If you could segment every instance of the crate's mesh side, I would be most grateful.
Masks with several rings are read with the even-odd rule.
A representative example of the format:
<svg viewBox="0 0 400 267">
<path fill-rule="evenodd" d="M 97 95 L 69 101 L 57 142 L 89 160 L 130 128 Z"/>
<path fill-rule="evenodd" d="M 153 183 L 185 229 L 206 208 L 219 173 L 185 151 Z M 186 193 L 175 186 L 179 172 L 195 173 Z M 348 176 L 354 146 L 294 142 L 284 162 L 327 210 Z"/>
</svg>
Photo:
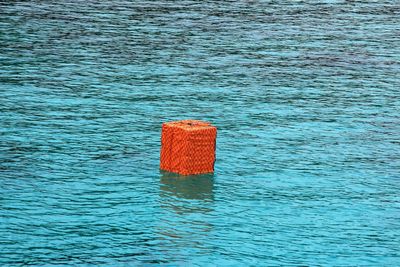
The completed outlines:
<svg viewBox="0 0 400 267">
<path fill-rule="evenodd" d="M 216 128 L 205 122 L 189 120 L 165 123 L 164 122 L 162 130 L 160 161 L 160 168 L 167 171 L 174 172 L 185 175 L 205 173 L 213 172 L 214 169 L 215 155 Z"/>
</svg>

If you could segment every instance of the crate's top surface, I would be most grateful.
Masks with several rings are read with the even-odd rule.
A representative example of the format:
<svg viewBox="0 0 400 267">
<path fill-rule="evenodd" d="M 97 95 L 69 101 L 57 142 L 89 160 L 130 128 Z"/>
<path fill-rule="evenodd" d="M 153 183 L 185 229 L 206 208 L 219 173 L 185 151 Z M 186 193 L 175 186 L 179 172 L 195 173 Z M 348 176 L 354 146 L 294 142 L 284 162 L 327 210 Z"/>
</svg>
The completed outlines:
<svg viewBox="0 0 400 267">
<path fill-rule="evenodd" d="M 164 126 L 180 128 L 187 131 L 191 131 L 205 129 L 216 129 L 216 127 L 211 125 L 211 123 L 198 120 L 182 120 L 180 121 L 176 121 L 163 123 Z"/>
</svg>

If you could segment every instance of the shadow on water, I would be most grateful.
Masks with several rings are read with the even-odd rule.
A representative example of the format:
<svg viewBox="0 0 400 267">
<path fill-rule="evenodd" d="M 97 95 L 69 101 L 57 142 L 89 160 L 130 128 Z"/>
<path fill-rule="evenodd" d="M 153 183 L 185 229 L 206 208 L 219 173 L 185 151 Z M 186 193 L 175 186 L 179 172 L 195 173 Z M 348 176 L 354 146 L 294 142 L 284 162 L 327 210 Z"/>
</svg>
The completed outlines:
<svg viewBox="0 0 400 267">
<path fill-rule="evenodd" d="M 207 237 L 212 231 L 213 227 L 208 218 L 212 215 L 214 200 L 214 174 L 208 174 L 189 176 L 184 176 L 173 173 L 160 171 L 160 205 L 163 210 L 167 212 L 161 219 L 161 224 L 158 231 L 163 240 L 167 242 L 167 247 L 172 246 L 174 249 L 174 257 L 180 257 L 176 255 L 176 247 L 188 248 L 190 247 L 194 249 L 202 247 Z M 168 255 L 168 248 L 165 248 L 164 254 Z"/>
<path fill-rule="evenodd" d="M 208 174 L 188 176 L 184 176 L 173 173 L 161 171 L 160 184 L 160 196 L 161 198 L 160 203 L 162 208 L 169 209 L 179 214 L 188 213 L 205 213 L 211 211 L 211 204 L 214 199 L 213 191 L 214 185 L 214 174 Z"/>
<path fill-rule="evenodd" d="M 166 198 L 172 198 L 174 197 L 183 200 L 194 200 L 213 201 L 214 174 L 208 174 L 187 176 L 183 176 L 178 174 L 162 171 L 161 170 L 160 187 L 160 191 L 161 197 Z"/>
</svg>

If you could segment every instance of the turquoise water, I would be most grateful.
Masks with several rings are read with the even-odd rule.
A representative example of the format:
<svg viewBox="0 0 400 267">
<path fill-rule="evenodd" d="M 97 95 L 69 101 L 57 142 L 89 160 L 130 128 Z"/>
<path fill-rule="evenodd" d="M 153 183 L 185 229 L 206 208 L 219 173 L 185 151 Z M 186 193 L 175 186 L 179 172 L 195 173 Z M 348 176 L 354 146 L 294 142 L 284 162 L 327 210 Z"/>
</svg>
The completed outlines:
<svg viewBox="0 0 400 267">
<path fill-rule="evenodd" d="M 0 1 L 0 266 L 150 266 L 155 265 L 184 266 L 400 266 L 400 1 L 394 1 L 113 1 L 90 1 Z M 184 178 L 159 171 L 160 128 L 162 122 L 188 118 L 208 120 L 218 127 L 216 174 Z"/>
</svg>

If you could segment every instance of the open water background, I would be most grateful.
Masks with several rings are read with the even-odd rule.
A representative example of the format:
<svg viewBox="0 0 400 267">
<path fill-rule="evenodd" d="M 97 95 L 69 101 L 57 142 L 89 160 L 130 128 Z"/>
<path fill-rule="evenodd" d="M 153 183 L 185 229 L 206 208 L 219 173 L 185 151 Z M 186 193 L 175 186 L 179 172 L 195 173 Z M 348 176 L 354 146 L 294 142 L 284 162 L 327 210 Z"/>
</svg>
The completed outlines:
<svg viewBox="0 0 400 267">
<path fill-rule="evenodd" d="M 0 1 L 0 266 L 122 266 L 163 264 L 171 266 L 264 266 L 268 265 L 349 266 L 400 266 L 400 1 L 73 1 Z M 208 120 L 218 127 L 216 174 L 184 178 L 158 172 L 161 122 L 188 118 Z"/>
</svg>

